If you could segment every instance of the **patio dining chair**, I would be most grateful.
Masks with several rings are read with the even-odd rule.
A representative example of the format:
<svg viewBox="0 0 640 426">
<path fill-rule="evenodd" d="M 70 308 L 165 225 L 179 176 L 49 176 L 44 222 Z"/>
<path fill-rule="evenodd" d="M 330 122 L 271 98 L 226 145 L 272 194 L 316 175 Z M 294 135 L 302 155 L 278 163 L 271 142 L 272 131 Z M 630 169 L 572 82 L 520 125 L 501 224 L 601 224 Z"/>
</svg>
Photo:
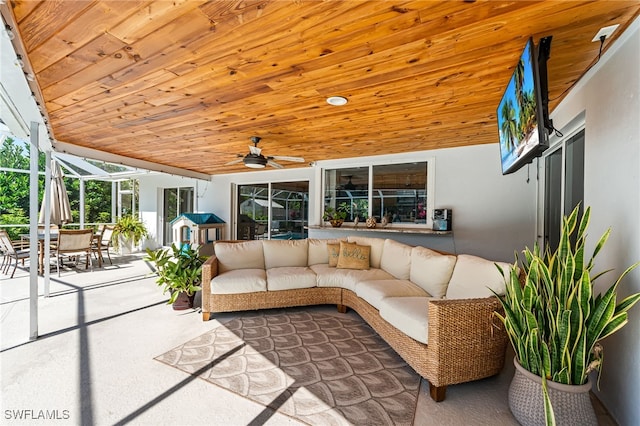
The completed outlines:
<svg viewBox="0 0 640 426">
<path fill-rule="evenodd" d="M 60 266 L 64 259 L 73 259 L 75 265 L 77 266 L 79 258 L 84 255 L 86 259 L 85 265 L 87 269 L 93 270 L 93 263 L 91 257 L 92 252 L 93 232 L 92 228 L 82 230 L 60 230 L 58 233 L 58 238 L 53 255 L 55 256 L 58 275 L 60 277 Z"/>
<path fill-rule="evenodd" d="M 111 240 L 113 232 L 114 226 L 104 225 L 99 238 L 94 238 L 93 246 L 92 248 L 94 252 L 97 256 L 102 256 L 106 252 L 109 261 L 112 265 L 112 259 L 111 261 L 109 250 L 112 244 Z"/>
<path fill-rule="evenodd" d="M 19 260 L 24 264 L 24 260 L 29 258 L 30 253 L 27 245 L 20 241 L 12 241 L 6 230 L 0 230 L 0 248 L 4 256 L 2 264 L 2 273 L 7 274 L 12 263 L 12 259 L 16 260 L 11 275 L 13 279 Z"/>
</svg>

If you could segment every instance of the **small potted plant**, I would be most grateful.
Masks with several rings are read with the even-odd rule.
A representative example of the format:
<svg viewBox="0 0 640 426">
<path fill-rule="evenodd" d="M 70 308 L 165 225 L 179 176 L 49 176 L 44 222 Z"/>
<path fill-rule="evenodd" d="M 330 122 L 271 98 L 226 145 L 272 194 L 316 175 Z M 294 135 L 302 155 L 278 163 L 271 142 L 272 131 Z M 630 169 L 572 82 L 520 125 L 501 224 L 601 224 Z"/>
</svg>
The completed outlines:
<svg viewBox="0 0 640 426">
<path fill-rule="evenodd" d="M 578 223 L 579 206 L 570 215 L 564 218 L 559 246 L 555 252 L 542 253 L 536 243 L 533 251 L 525 248 L 521 275 L 515 264 L 511 269 L 504 296 L 499 296 L 505 315 L 495 312 L 496 317 L 503 323 L 515 353 L 515 374 L 509 390 L 509 407 L 516 418 L 522 425 L 539 424 L 598 424 L 589 396 L 590 387 L 589 374 L 593 371 L 600 372 L 603 358 L 601 340 L 621 329 L 627 322 L 627 311 L 640 300 L 640 293 L 632 294 L 617 303 L 617 287 L 624 276 L 640 264 L 636 263 L 625 270 L 618 279 L 600 294 L 594 293 L 593 282 L 605 273 L 593 275 L 594 259 L 604 245 L 610 233 L 606 231 L 597 243 L 590 259 L 586 258 L 585 248 L 586 232 L 590 216 L 590 208 L 586 209 Z"/>
<path fill-rule="evenodd" d="M 148 232 L 143 222 L 133 215 L 126 215 L 117 219 L 117 220 L 113 229 L 112 240 L 114 248 L 122 253 L 131 253 L 133 247 L 138 245 L 142 239 L 148 235 Z"/>
<path fill-rule="evenodd" d="M 201 290 L 200 284 L 201 280 L 201 269 L 206 257 L 199 255 L 198 251 L 199 247 L 194 247 L 188 244 L 183 245 L 179 248 L 175 243 L 169 248 L 160 249 L 153 251 L 147 248 L 146 253 L 145 260 L 153 262 L 156 268 L 155 272 L 158 277 L 156 282 L 159 286 L 163 286 L 163 293 L 170 292 L 170 297 L 167 303 L 172 304 L 174 310 L 182 310 L 192 308 L 195 295 L 197 291 Z"/>
<path fill-rule="evenodd" d="M 347 215 L 348 207 L 346 203 L 342 203 L 336 208 L 329 206 L 326 207 L 323 214 L 323 220 L 329 222 L 334 227 L 340 227 L 346 219 Z"/>
</svg>

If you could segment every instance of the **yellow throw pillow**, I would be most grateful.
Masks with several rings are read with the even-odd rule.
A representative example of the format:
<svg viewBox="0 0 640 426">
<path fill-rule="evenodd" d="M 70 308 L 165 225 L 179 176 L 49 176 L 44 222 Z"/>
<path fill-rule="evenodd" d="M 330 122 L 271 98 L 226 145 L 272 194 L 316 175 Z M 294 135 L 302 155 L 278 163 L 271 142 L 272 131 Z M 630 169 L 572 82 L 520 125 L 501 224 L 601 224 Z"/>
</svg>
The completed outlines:
<svg viewBox="0 0 640 426">
<path fill-rule="evenodd" d="M 340 244 L 333 244 L 327 243 L 328 258 L 329 266 L 331 267 L 335 267 L 337 266 L 340 250 Z"/>
<path fill-rule="evenodd" d="M 369 246 L 359 245 L 355 243 L 340 242 L 340 251 L 337 263 L 337 268 L 351 269 L 366 270 L 370 268 L 370 253 L 371 247 Z"/>
</svg>

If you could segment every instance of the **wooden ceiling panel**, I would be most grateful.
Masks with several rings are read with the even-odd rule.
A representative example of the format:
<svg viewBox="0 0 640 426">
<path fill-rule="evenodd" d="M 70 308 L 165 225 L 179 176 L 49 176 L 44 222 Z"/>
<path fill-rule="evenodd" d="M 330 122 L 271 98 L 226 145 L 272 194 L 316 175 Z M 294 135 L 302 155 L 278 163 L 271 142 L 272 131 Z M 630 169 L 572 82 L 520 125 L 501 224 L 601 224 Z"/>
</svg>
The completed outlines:
<svg viewBox="0 0 640 426">
<path fill-rule="evenodd" d="M 242 164 L 226 165 L 247 151 L 251 136 L 261 136 L 265 155 L 301 156 L 309 161 L 490 143 L 497 142 L 496 108 L 527 38 L 553 37 L 549 66 L 549 88 L 552 109 L 597 59 L 600 46 L 590 40 L 600 28 L 617 23 L 621 26 L 603 46 L 605 51 L 640 12 L 638 1 L 334 1 L 216 0 L 44 2 L 12 0 L 13 19 L 34 72 L 55 140 L 208 174 L 248 171 Z M 324 100 L 331 95 L 344 95 L 350 102 L 341 108 L 328 105 Z M 282 163 L 287 167 L 306 167 L 305 163 Z"/>
</svg>

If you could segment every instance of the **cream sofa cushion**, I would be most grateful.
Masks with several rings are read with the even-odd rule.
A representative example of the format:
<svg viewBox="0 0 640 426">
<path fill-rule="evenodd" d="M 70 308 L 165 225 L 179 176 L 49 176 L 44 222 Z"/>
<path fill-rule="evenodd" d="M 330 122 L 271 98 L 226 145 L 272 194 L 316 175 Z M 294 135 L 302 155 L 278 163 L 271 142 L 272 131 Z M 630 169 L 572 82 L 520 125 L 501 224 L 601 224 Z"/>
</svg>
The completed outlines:
<svg viewBox="0 0 640 426">
<path fill-rule="evenodd" d="M 505 292 L 506 278 L 508 278 L 511 265 L 507 263 L 490 261 L 480 257 L 462 254 L 457 256 L 457 260 L 447 289 L 446 296 L 447 299 L 456 299 L 483 298 L 493 296 L 492 289 L 502 296 Z M 503 270 L 504 275 L 496 268 L 497 263 Z"/>
<path fill-rule="evenodd" d="M 347 240 L 351 243 L 356 243 L 359 245 L 371 246 L 370 257 L 370 266 L 373 268 L 380 268 L 383 249 L 385 239 L 381 238 L 369 237 L 349 236 Z"/>
<path fill-rule="evenodd" d="M 407 280 L 390 279 L 392 280 L 384 280 L 362 281 L 355 284 L 355 291 L 357 295 L 366 301 L 377 309 L 380 309 L 380 302 L 387 297 L 396 297 L 429 296 L 429 294 L 415 284 Z"/>
<path fill-rule="evenodd" d="M 219 273 L 223 273 L 228 271 L 240 269 L 265 269 L 265 267 L 262 241 L 255 240 L 237 243 L 225 242 L 219 242 L 214 245 L 214 249 L 218 262 Z"/>
<path fill-rule="evenodd" d="M 231 294 L 257 292 L 267 290 L 266 273 L 264 269 L 236 269 L 218 275 L 211 280 L 211 294 Z"/>
<path fill-rule="evenodd" d="M 327 244 L 339 244 L 340 239 L 322 239 L 308 238 L 308 261 L 307 265 L 311 266 L 317 264 L 325 264 L 329 263 L 329 257 L 327 248 Z"/>
<path fill-rule="evenodd" d="M 298 240 L 262 240 L 264 253 L 264 261 L 266 269 L 281 267 L 303 267 L 307 266 L 308 254 L 308 244 L 306 239 Z"/>
<path fill-rule="evenodd" d="M 413 247 L 390 239 L 385 239 L 383 246 L 383 250 L 381 260 L 381 268 L 390 273 L 396 278 L 400 280 L 408 280 L 410 276 L 411 258 L 411 252 Z"/>
<path fill-rule="evenodd" d="M 331 267 L 327 264 L 316 264 L 309 267 L 317 274 L 317 287 L 333 287 L 344 288 L 350 290 L 355 291 L 355 286 L 357 282 L 366 280 L 389 279 L 393 279 L 392 275 L 380 269 L 373 268 L 366 270 L 344 269 L 339 269 Z"/>
<path fill-rule="evenodd" d="M 428 344 L 428 319 L 429 297 L 389 297 L 381 300 L 379 311 L 381 317 L 399 330 L 405 334 L 421 343 Z"/>
<path fill-rule="evenodd" d="M 410 280 L 420 286 L 432 296 L 436 298 L 442 298 L 445 294 L 456 263 L 456 256 L 450 255 L 444 255 L 424 247 L 412 247 L 410 259 Z"/>
<path fill-rule="evenodd" d="M 267 280 L 267 290 L 270 291 L 309 288 L 316 286 L 316 274 L 309 268 L 305 266 L 303 267 L 281 267 L 268 269 L 266 272 Z"/>
</svg>

